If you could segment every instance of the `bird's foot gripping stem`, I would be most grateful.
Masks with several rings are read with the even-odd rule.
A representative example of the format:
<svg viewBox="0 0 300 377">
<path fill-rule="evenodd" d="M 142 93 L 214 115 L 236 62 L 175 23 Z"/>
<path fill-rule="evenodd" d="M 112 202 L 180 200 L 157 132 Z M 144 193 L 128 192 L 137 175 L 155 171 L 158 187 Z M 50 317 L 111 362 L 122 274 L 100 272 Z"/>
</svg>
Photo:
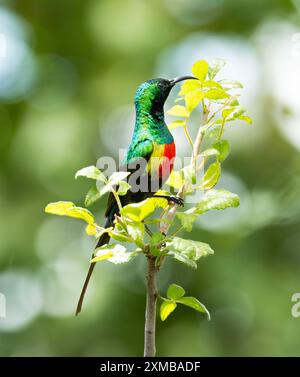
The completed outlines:
<svg viewBox="0 0 300 377">
<path fill-rule="evenodd" d="M 167 199 L 169 203 L 173 203 L 179 206 L 183 207 L 184 205 L 184 200 L 180 197 L 173 195 L 154 195 L 154 197 L 157 197 Z"/>
</svg>

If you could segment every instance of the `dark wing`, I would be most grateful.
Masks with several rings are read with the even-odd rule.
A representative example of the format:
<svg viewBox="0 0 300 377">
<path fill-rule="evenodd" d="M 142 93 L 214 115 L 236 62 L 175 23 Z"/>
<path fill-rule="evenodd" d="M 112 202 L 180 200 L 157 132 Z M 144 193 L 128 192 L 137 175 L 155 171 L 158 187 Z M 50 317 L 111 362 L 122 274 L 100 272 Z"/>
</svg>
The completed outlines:
<svg viewBox="0 0 300 377">
<path fill-rule="evenodd" d="M 127 171 L 132 174 L 138 170 L 144 171 L 146 170 L 146 166 L 152 154 L 153 150 L 153 142 L 147 138 L 143 140 L 131 145 L 127 153 L 126 163 L 120 167 L 119 171 Z M 111 192 L 108 197 L 107 208 L 105 214 L 106 217 L 110 217 L 111 221 L 113 221 L 114 214 L 118 212 L 118 208 L 113 194 Z M 130 192 L 126 195 L 121 197 L 121 202 L 125 205 L 130 202 Z"/>
</svg>

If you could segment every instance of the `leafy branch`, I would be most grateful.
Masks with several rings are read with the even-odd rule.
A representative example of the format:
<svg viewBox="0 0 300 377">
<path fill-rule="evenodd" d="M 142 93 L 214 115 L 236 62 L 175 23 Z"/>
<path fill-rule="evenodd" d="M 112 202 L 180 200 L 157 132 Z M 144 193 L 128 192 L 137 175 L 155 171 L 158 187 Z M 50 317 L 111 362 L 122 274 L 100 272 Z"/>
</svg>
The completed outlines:
<svg viewBox="0 0 300 377">
<path fill-rule="evenodd" d="M 182 128 L 191 149 L 190 163 L 177 171 L 172 171 L 166 184 L 172 192 L 177 192 L 177 196 L 185 199 L 187 204 L 197 191 L 203 191 L 202 199 L 182 211 L 177 204 L 169 204 L 167 199 L 154 196 L 143 201 L 122 206 L 120 197 L 126 194 L 131 187 L 126 181 L 129 172 L 115 172 L 108 179 L 96 166 L 89 166 L 78 171 L 75 177 L 84 177 L 94 180 L 95 183 L 86 195 L 85 205 L 90 206 L 108 192 L 112 192 L 119 207 L 119 215 L 115 217 L 113 227 L 103 228 L 97 224 L 93 214 L 85 208 L 77 207 L 73 202 L 63 201 L 48 204 L 45 211 L 52 214 L 77 218 L 86 222 L 86 234 L 97 239 L 107 232 L 114 242 L 96 248 L 91 263 L 106 261 L 115 264 L 127 263 L 140 255 L 145 255 L 148 264 L 147 279 L 147 296 L 145 326 L 145 337 L 144 356 L 155 356 L 155 330 L 157 297 L 161 298 L 160 315 L 162 322 L 175 310 L 178 304 L 184 305 L 206 315 L 210 319 L 209 313 L 205 306 L 194 297 L 185 296 L 185 289 L 172 283 L 167 290 L 166 298 L 159 296 L 156 284 L 156 276 L 165 260 L 172 259 L 195 269 L 200 258 L 213 254 L 213 250 L 207 243 L 178 237 L 178 233 L 183 230 L 190 232 L 199 216 L 210 210 L 221 210 L 239 205 L 239 196 L 224 189 L 214 189 L 221 175 L 221 166 L 230 153 L 230 145 L 228 140 L 224 139 L 224 133 L 227 125 L 237 120 L 252 123 L 251 118 L 245 114 L 245 109 L 241 107 L 238 100 L 242 86 L 239 82 L 231 80 L 216 80 L 216 76 L 226 63 L 222 60 L 215 60 L 209 65 L 206 61 L 202 60 L 195 63 L 192 68 L 192 73 L 199 80 L 186 80 L 182 85 L 175 104 L 167 113 L 178 118 L 169 124 L 169 129 Z M 200 113 L 195 140 L 191 136 L 191 115 Z M 161 190 L 157 195 L 167 193 Z"/>
</svg>

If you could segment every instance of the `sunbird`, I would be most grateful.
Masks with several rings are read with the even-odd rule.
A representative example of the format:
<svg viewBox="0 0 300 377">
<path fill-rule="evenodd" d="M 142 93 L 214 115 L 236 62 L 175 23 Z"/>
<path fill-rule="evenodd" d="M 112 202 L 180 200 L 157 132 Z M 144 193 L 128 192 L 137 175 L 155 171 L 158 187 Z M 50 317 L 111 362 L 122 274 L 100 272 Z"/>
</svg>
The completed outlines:
<svg viewBox="0 0 300 377">
<path fill-rule="evenodd" d="M 173 168 L 173 164 L 176 153 L 174 139 L 167 126 L 164 119 L 164 105 L 173 86 L 182 81 L 196 78 L 192 76 L 182 76 L 171 80 L 159 78 L 149 80 L 141 84 L 137 89 L 134 100 L 136 113 L 135 125 L 132 139 L 128 149 L 124 165 L 121 170 L 130 172 L 129 180 L 131 187 L 127 194 L 120 197 L 122 206 L 131 203 L 139 202 L 149 197 L 154 196 L 168 178 Z M 114 195 L 110 193 L 105 214 L 106 220 L 104 228 L 113 226 L 115 216 L 119 214 L 119 209 L 116 201 Z M 76 316 L 80 313 L 85 294 L 96 263 L 91 262 L 81 293 L 76 310 Z M 110 239 L 109 233 L 104 233 L 99 239 L 95 249 L 108 243 Z M 182 199 L 176 196 L 156 195 L 156 197 L 165 197 L 168 201 L 183 205 Z M 135 175 L 136 184 L 132 185 L 130 178 Z M 140 182 L 146 182 L 146 185 Z"/>
</svg>

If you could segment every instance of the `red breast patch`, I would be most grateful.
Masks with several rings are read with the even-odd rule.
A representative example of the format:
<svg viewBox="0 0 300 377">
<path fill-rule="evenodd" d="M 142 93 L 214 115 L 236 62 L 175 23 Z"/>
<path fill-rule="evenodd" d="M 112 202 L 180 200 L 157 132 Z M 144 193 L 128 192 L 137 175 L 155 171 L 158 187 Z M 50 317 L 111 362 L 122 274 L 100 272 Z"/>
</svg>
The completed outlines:
<svg viewBox="0 0 300 377">
<path fill-rule="evenodd" d="M 166 178 L 168 177 L 171 172 L 173 168 L 175 155 L 176 155 L 176 149 L 174 141 L 173 143 L 165 145 L 162 157 L 164 157 L 162 162 L 159 168 L 159 176 Z"/>
</svg>

